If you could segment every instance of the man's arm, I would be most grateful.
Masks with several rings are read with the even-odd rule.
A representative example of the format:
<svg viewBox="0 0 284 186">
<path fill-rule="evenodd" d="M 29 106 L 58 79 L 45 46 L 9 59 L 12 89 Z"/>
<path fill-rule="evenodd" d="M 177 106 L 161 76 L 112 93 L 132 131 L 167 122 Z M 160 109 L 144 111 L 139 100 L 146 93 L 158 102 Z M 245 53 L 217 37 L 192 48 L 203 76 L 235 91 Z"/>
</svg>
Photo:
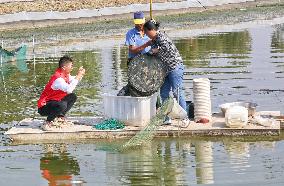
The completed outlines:
<svg viewBox="0 0 284 186">
<path fill-rule="evenodd" d="M 129 51 L 134 54 L 140 53 L 142 51 L 147 47 L 151 45 L 152 43 L 151 39 L 150 41 L 149 41 L 144 44 L 140 46 L 136 46 L 130 45 L 129 47 Z"/>
<path fill-rule="evenodd" d="M 151 40 L 146 43 L 145 44 L 140 46 L 136 46 L 136 44 L 134 38 L 134 34 L 133 36 L 132 32 L 128 32 L 126 35 L 126 39 L 125 44 L 126 45 L 129 47 L 129 51 L 133 54 L 135 54 L 139 53 L 144 50 L 144 49 L 152 44 Z"/>
<path fill-rule="evenodd" d="M 54 90 L 61 90 L 68 93 L 68 94 L 72 93 L 75 88 L 80 80 L 81 80 L 85 73 L 85 69 L 82 67 L 80 67 L 78 71 L 78 73 L 76 77 L 75 78 L 71 76 L 70 78 L 70 82 L 69 84 L 65 82 L 66 81 L 62 78 L 57 78 L 53 83 L 51 87 Z"/>
<path fill-rule="evenodd" d="M 77 86 L 78 82 L 78 80 L 74 78 L 70 83 L 71 84 L 66 83 L 64 79 L 62 78 L 57 78 L 53 83 L 51 87 L 54 90 L 61 90 L 68 93 L 68 94 L 72 93 L 76 86 Z"/>
</svg>

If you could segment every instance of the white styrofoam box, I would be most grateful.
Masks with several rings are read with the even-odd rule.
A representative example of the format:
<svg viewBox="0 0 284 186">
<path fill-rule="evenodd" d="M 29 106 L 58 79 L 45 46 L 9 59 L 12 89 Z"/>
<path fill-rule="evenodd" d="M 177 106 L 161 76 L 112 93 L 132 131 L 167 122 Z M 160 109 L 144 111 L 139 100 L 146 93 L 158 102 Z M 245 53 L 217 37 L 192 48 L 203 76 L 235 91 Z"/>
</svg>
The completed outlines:
<svg viewBox="0 0 284 186">
<path fill-rule="evenodd" d="M 117 96 L 118 92 L 114 92 L 112 93 L 106 93 L 102 95 L 103 99 L 104 113 L 105 116 L 109 118 L 113 118 L 121 121 L 130 126 L 145 126 L 156 113 L 156 109 L 157 93 L 153 94 L 152 96 L 146 97 L 141 97 L 121 96 Z"/>
</svg>

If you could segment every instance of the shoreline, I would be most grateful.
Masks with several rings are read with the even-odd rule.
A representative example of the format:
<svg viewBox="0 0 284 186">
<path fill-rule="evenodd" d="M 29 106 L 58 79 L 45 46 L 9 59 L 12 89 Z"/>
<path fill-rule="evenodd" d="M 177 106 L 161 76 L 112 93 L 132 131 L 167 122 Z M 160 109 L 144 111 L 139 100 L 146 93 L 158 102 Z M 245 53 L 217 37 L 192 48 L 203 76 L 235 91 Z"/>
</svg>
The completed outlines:
<svg viewBox="0 0 284 186">
<path fill-rule="evenodd" d="M 120 23 L 130 28 L 132 25 L 132 13 L 120 13 L 122 14 L 110 15 L 106 15 L 91 17 L 74 18 L 62 19 L 58 19 L 32 20 L 28 20 L 3 23 L 1 23 L 0 33 L 5 32 L 21 30 L 38 30 L 46 28 L 50 28 L 74 26 L 86 25 L 95 24 L 108 24 L 109 29 L 115 29 L 115 24 Z M 194 7 L 177 9 L 157 10 L 153 10 L 154 17 L 158 20 L 164 20 L 167 22 L 174 22 L 176 18 L 191 15 L 194 17 L 196 15 L 203 14 L 222 13 L 230 11 L 240 11 L 248 9 L 258 8 L 273 7 L 277 7 L 284 6 L 284 2 L 281 2 L 277 0 L 268 1 L 270 0 L 260 0 L 258 1 L 253 1 L 245 2 L 230 4 L 226 4 L 215 6 L 207 7 L 206 9 L 202 7 Z M 146 17 L 149 17 L 149 12 L 145 11 Z M 0 16 L 8 16 L 6 15 L 0 15 Z M 41 13 L 46 13 L 45 11 Z"/>
</svg>

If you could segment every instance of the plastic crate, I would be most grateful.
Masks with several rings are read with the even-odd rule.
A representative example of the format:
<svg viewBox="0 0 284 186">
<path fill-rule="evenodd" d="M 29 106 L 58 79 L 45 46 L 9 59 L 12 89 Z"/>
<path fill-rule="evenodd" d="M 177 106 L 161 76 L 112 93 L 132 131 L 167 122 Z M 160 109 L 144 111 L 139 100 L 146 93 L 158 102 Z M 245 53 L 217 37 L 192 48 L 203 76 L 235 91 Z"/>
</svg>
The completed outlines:
<svg viewBox="0 0 284 186">
<path fill-rule="evenodd" d="M 157 93 L 153 94 L 152 96 L 146 97 L 141 97 L 121 96 L 117 96 L 118 91 L 113 93 L 107 93 L 102 95 L 103 99 L 104 113 L 105 116 L 109 118 L 114 118 L 123 122 L 127 125 L 130 126 L 145 126 L 156 113 L 156 109 Z"/>
</svg>

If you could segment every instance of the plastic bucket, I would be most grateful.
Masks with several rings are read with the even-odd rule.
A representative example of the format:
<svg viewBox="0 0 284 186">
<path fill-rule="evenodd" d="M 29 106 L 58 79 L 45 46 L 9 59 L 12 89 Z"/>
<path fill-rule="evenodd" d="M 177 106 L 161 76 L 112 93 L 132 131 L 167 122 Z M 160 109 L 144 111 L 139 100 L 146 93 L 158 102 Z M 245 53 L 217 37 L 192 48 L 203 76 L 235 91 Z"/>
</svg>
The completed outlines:
<svg viewBox="0 0 284 186">
<path fill-rule="evenodd" d="M 175 119 L 183 119 L 187 117 L 187 112 L 180 106 L 176 100 L 175 98 L 171 109 L 171 110 L 168 115 L 170 118 Z"/>
</svg>

